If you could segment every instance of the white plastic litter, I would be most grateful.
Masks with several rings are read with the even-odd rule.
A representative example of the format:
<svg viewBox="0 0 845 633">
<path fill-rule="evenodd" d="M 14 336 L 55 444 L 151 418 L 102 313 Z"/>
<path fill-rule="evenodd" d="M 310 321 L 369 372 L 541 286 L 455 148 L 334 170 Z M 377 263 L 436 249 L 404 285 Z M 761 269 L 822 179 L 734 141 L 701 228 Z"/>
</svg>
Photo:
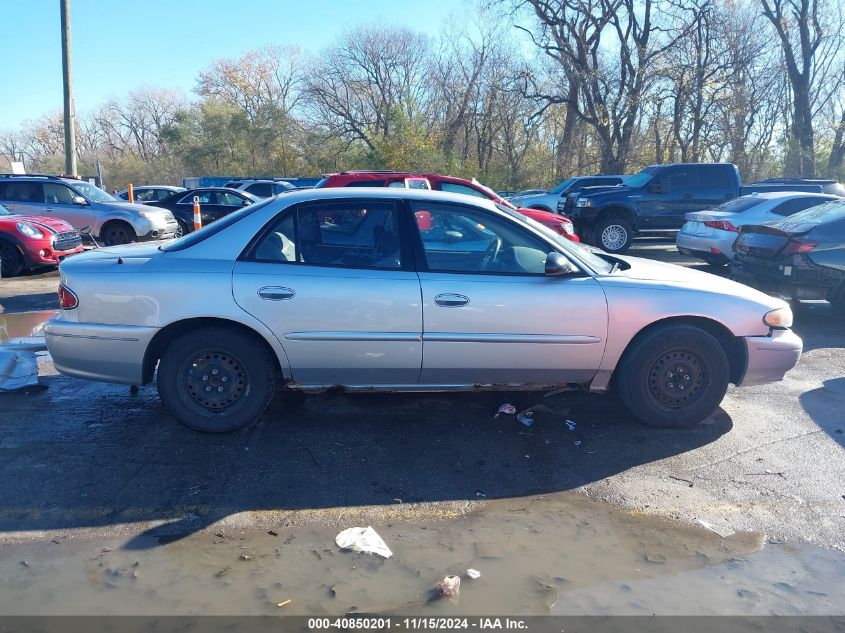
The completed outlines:
<svg viewBox="0 0 845 633">
<path fill-rule="evenodd" d="M 706 521 L 699 519 L 696 521 L 703 527 L 717 534 L 723 538 L 727 538 L 735 533 L 733 529 L 717 526 Z"/>
<path fill-rule="evenodd" d="M 475 580 L 481 577 L 481 573 L 477 570 L 471 568 L 466 570 L 466 574 L 468 578 Z"/>
<path fill-rule="evenodd" d="M 0 346 L 0 391 L 13 391 L 38 384 L 38 369 L 35 351 L 42 351 L 34 345 L 19 344 L 21 345 L 6 345 Z"/>
<path fill-rule="evenodd" d="M 505 414 L 512 415 L 516 413 L 516 408 L 513 404 L 505 403 L 499 407 L 498 412 L 494 415 L 494 419 L 500 416 L 498 415 Z"/>
<path fill-rule="evenodd" d="M 360 527 L 349 528 L 342 531 L 336 536 L 336 543 L 340 548 L 370 554 L 376 554 L 385 558 L 392 557 L 392 552 L 383 540 L 371 526 L 366 528 Z"/>
<path fill-rule="evenodd" d="M 576 423 L 574 421 L 566 419 L 565 423 L 569 431 L 574 431 L 576 427 Z"/>
<path fill-rule="evenodd" d="M 517 416 L 517 420 L 525 426 L 529 426 L 533 425 L 534 421 L 534 412 L 531 410 L 525 410 L 527 411 L 520 412 Z"/>
</svg>

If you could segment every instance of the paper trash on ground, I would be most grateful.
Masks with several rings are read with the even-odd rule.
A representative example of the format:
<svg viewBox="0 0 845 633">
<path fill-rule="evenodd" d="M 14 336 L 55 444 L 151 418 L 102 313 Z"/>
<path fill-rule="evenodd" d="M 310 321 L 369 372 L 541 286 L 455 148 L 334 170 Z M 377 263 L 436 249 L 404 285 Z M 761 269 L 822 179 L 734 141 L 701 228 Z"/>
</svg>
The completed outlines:
<svg viewBox="0 0 845 633">
<path fill-rule="evenodd" d="M 340 548 L 370 554 L 376 554 L 385 558 L 392 557 L 392 552 L 383 540 L 373 528 L 368 526 L 367 528 L 359 527 L 348 528 L 342 531 L 336 536 L 336 543 Z"/>
</svg>

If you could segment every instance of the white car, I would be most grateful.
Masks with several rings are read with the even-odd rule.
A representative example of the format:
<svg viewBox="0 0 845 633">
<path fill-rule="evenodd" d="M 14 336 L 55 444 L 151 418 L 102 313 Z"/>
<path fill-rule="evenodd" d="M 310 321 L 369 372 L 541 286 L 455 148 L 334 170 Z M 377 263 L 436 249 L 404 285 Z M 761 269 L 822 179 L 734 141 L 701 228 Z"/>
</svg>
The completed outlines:
<svg viewBox="0 0 845 633">
<path fill-rule="evenodd" d="M 279 382 L 292 389 L 319 390 L 335 386 L 368 391 L 538 390 L 564 386 L 599 392 L 616 389 L 627 406 L 647 424 L 683 427 L 700 421 L 716 410 L 729 384 L 750 385 L 780 380 L 799 360 L 803 342 L 790 329 L 793 315 L 785 301 L 713 275 L 656 261 L 602 254 L 574 243 L 509 208 L 481 198 L 435 191 L 385 187 L 314 189 L 282 195 L 243 208 L 174 242 L 95 250 L 68 259 L 60 266 L 60 315 L 48 322 L 45 336 L 57 370 L 70 376 L 138 385 L 156 380 L 163 404 L 174 417 L 193 429 L 219 432 L 245 427 L 262 415 Z"/>
<path fill-rule="evenodd" d="M 730 262 L 733 258 L 733 245 L 738 235 L 738 228 L 744 225 L 757 225 L 772 221 L 776 221 L 817 205 L 842 198 L 828 194 L 780 191 L 756 193 L 733 199 L 709 210 L 687 213 L 685 217 L 686 221 L 675 239 L 679 253 L 701 259 L 713 265 L 721 266 Z"/>
</svg>

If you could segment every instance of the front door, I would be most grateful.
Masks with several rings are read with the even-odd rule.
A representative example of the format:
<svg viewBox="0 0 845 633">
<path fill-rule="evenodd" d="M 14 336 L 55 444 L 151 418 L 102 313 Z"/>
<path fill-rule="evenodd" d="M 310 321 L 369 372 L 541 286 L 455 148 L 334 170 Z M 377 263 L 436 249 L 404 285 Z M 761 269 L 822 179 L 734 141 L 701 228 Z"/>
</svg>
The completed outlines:
<svg viewBox="0 0 845 633">
<path fill-rule="evenodd" d="M 432 385 L 553 385 L 588 382 L 598 369 L 605 347 L 607 328 L 607 306 L 604 292 L 596 280 L 587 275 L 557 277 L 544 275 L 545 262 L 550 246 L 516 222 L 471 206 L 411 202 L 417 228 L 414 238 L 419 249 L 418 264 L 423 300 L 423 367 L 420 383 Z"/>
<path fill-rule="evenodd" d="M 275 333 L 285 349 L 295 383 L 308 386 L 356 386 L 417 384 L 422 362 L 422 312 L 419 280 L 409 263 L 412 256 L 401 238 L 399 207 L 393 201 L 357 199 L 304 204 L 284 211 L 256 241 L 255 246 L 234 266 L 233 291 L 236 302 Z"/>
<path fill-rule="evenodd" d="M 45 182 L 43 186 L 44 204 L 41 210 L 45 216 L 58 218 L 64 220 L 78 230 L 88 227 L 93 229 L 95 222 L 95 214 L 89 204 L 77 204 L 73 202 L 73 198 L 79 195 L 67 186 L 61 183 Z"/>
</svg>

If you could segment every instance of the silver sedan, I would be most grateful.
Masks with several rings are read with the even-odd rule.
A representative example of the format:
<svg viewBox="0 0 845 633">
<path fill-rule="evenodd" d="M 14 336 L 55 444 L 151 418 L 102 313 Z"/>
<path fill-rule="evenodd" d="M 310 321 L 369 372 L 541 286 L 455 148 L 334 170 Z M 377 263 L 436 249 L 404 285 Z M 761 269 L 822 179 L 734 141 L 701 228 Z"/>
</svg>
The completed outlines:
<svg viewBox="0 0 845 633">
<path fill-rule="evenodd" d="M 308 189 L 246 207 L 196 232 L 170 243 L 129 245 L 80 254 L 61 264 L 61 313 L 46 325 L 47 342 L 56 368 L 69 376 L 137 385 L 156 381 L 164 406 L 177 419 L 195 430 L 218 432 L 241 428 L 259 419 L 280 383 L 291 389 L 318 390 L 340 385 L 349 390 L 429 391 L 537 389 L 569 386 L 601 393 L 615 388 L 631 411 L 649 425 L 690 426 L 709 416 L 721 402 L 729 383 L 750 385 L 779 380 L 798 362 L 803 343 L 790 329 L 793 316 L 787 304 L 750 288 L 706 273 L 633 257 L 612 257 L 578 246 L 513 211 L 478 198 L 420 189 Z"/>
</svg>

